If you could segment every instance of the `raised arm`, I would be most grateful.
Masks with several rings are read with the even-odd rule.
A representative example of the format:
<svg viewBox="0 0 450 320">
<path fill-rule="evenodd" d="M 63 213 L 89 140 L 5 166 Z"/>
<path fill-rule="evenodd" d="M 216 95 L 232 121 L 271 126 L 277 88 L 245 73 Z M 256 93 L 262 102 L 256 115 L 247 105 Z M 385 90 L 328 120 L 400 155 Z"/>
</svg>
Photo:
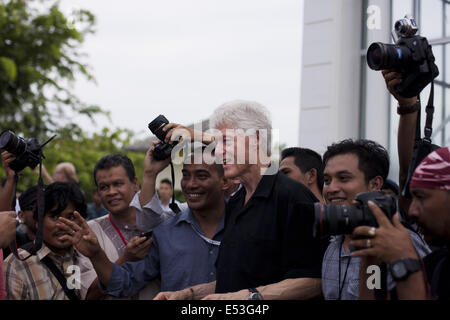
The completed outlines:
<svg viewBox="0 0 450 320">
<path fill-rule="evenodd" d="M 15 160 L 15 156 L 7 151 L 3 151 L 1 155 L 2 161 L 2 165 L 6 173 L 6 182 L 4 187 L 0 195 L 0 211 L 6 211 L 15 210 L 12 207 L 12 203 L 14 199 L 15 195 L 15 189 L 16 185 L 15 176 L 15 172 L 9 166 L 11 162 Z"/>
<path fill-rule="evenodd" d="M 401 74 L 398 73 L 392 70 L 383 70 L 382 73 L 389 91 L 398 102 L 398 113 L 400 113 L 397 142 L 398 146 L 399 168 L 399 187 L 401 191 L 405 185 L 407 177 L 409 165 L 412 159 L 415 138 L 417 115 L 418 117 L 418 97 L 406 98 L 399 96 L 395 91 L 395 87 L 402 82 Z M 412 200 L 403 198 L 400 193 L 399 197 L 401 206 L 404 212 L 408 212 L 409 206 Z"/>
</svg>

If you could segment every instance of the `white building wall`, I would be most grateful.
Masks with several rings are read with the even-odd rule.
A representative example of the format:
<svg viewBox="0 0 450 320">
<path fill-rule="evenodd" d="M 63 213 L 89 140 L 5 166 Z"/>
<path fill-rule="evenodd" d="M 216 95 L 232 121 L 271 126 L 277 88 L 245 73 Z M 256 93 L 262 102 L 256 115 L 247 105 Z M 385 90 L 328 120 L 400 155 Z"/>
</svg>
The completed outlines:
<svg viewBox="0 0 450 320">
<path fill-rule="evenodd" d="M 362 32 L 366 32 L 367 44 L 377 41 L 386 43 L 391 41 L 388 30 L 392 28 L 390 24 L 390 0 L 369 0 L 365 9 L 362 0 L 305 0 L 304 15 L 304 32 L 299 140 L 299 145 L 323 152 L 328 144 L 347 138 L 365 138 L 375 140 L 387 148 L 389 147 L 389 96 L 383 79 L 380 73 L 369 69 L 364 61 L 366 88 L 361 92 L 361 74 Z M 379 10 L 379 25 L 374 29 L 367 29 L 367 21 L 363 21 L 362 13 L 371 5 L 375 5 Z M 364 112 L 359 115 L 362 107 Z"/>
<path fill-rule="evenodd" d="M 304 13 L 304 25 L 300 121 L 299 140 L 299 146 L 310 148 L 322 153 L 330 143 L 349 137 L 355 138 L 359 137 L 359 98 L 360 64 L 361 12 L 362 0 L 305 0 Z"/>
</svg>

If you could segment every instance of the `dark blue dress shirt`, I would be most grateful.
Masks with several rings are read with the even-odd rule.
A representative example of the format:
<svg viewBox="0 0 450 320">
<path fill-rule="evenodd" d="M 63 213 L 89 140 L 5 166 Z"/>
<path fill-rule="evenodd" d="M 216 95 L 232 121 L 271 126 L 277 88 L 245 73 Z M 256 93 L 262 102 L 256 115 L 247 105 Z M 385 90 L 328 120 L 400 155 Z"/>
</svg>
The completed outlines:
<svg viewBox="0 0 450 320">
<path fill-rule="evenodd" d="M 113 273 L 106 288 L 100 284 L 102 291 L 107 294 L 118 297 L 132 296 L 138 292 L 148 283 L 155 278 L 161 277 L 161 291 L 177 291 L 193 285 L 212 282 L 216 280 L 215 264 L 224 227 L 224 216 L 222 219 L 213 238 L 209 240 L 203 233 L 191 210 L 188 208 L 176 216 L 163 222 L 153 229 L 153 242 L 147 256 L 142 260 L 135 262 L 128 262 L 120 266 L 113 264 Z"/>
</svg>

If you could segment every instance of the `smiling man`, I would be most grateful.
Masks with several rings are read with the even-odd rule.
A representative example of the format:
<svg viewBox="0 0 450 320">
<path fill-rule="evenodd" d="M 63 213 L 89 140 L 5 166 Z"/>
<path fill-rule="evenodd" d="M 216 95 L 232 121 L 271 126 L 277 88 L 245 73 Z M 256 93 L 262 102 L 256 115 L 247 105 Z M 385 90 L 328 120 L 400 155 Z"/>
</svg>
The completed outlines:
<svg viewBox="0 0 450 320">
<path fill-rule="evenodd" d="M 108 261 L 103 251 L 98 247 L 98 240 L 86 224 L 80 229 L 74 222 L 63 220 L 67 229 L 78 231 L 72 236 L 65 237 L 74 241 L 74 245 L 90 258 L 96 270 L 104 291 L 108 294 L 119 297 L 125 297 L 133 295 L 155 278 L 161 277 L 161 291 L 174 291 L 198 284 L 215 281 L 216 277 L 215 264 L 224 227 L 225 200 L 224 191 L 226 187 L 222 166 L 217 164 L 212 164 L 203 157 L 211 157 L 206 153 L 198 152 L 191 156 L 201 157 L 183 165 L 181 187 L 187 201 L 188 207 L 173 217 L 161 223 L 153 229 L 153 241 L 148 254 L 142 261 L 129 262 L 119 266 Z M 150 199 L 155 199 L 155 183 L 156 177 L 169 163 L 169 159 L 157 162 L 153 157 L 153 146 L 147 153 L 145 160 L 144 177 L 141 191 L 138 195 L 144 208 L 148 209 L 152 207 Z M 154 224 L 156 213 L 147 212 L 150 224 Z M 78 243 L 79 234 L 88 235 Z M 138 216 L 146 214 L 140 211 Z"/>
<path fill-rule="evenodd" d="M 324 163 L 324 182 L 323 195 L 327 204 L 352 206 L 355 196 L 359 193 L 381 190 L 389 171 L 389 157 L 385 148 L 373 141 L 361 139 L 355 140 L 347 139 L 329 146 L 323 157 Z M 368 265 L 368 260 L 349 256 L 351 235 L 339 235 L 332 238 L 323 259 L 322 272 L 322 287 L 324 298 L 328 300 L 354 300 L 364 297 L 360 295 L 360 270 L 365 270 Z M 424 256 L 429 253 L 428 247 L 417 234 L 411 232 L 411 237 L 420 256 Z M 395 285 L 390 275 L 388 275 L 388 289 L 392 290 Z"/>
<path fill-rule="evenodd" d="M 85 297 L 90 282 L 84 280 L 95 278 L 95 273 L 89 266 L 89 260 L 84 257 L 74 250 L 71 242 L 60 238 L 67 232 L 57 225 L 58 218 L 63 217 L 73 222 L 75 210 L 79 215 L 86 216 L 86 205 L 84 197 L 78 186 L 73 183 L 56 182 L 46 187 L 45 194 L 45 213 L 43 221 L 43 243 L 41 248 L 36 254 L 25 260 L 30 254 L 26 249 L 18 249 L 18 254 L 21 259 L 11 254 L 6 260 L 4 266 L 6 283 L 7 299 L 16 300 L 65 300 L 69 298 L 49 265 L 53 265 L 63 277 L 68 278 L 72 275 L 73 266 L 80 267 L 81 285 L 78 289 L 71 290 L 73 295 L 70 299 L 79 299 Z M 35 210 L 33 219 L 37 220 L 37 211 Z"/>
<path fill-rule="evenodd" d="M 120 265 L 128 261 L 136 261 L 145 257 L 150 247 L 151 240 L 140 236 L 143 230 L 138 228 L 136 224 L 136 214 L 137 208 L 133 206 L 132 201 L 139 189 L 138 182 L 133 163 L 127 156 L 120 154 L 110 154 L 100 159 L 97 163 L 94 169 L 94 179 L 102 204 L 107 209 L 108 214 L 88 222 L 90 227 L 96 235 L 101 247 L 105 252 L 110 261 Z M 159 290 L 159 281 L 157 280 L 148 285 L 135 295 L 131 299 L 151 299 L 156 295 Z M 100 299 L 105 297 L 100 291 L 98 281 L 94 281 L 91 286 L 86 299 Z"/>
</svg>

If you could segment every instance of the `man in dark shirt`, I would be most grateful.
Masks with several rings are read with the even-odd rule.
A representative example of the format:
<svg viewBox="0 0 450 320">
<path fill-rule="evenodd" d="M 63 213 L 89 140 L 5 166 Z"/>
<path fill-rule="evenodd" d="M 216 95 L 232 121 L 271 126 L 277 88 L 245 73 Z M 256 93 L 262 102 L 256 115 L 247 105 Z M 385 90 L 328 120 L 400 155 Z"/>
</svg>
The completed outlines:
<svg viewBox="0 0 450 320">
<path fill-rule="evenodd" d="M 251 199 L 244 205 L 246 191 L 243 187 L 228 204 L 225 232 L 216 265 L 217 269 L 216 293 L 224 293 L 276 283 L 286 279 L 297 278 L 320 278 L 321 264 L 326 243 L 312 238 L 313 214 L 306 210 L 311 203 L 318 201 L 311 191 L 303 185 L 288 178 L 283 174 L 278 173 L 274 175 L 264 175 Z"/>
</svg>

